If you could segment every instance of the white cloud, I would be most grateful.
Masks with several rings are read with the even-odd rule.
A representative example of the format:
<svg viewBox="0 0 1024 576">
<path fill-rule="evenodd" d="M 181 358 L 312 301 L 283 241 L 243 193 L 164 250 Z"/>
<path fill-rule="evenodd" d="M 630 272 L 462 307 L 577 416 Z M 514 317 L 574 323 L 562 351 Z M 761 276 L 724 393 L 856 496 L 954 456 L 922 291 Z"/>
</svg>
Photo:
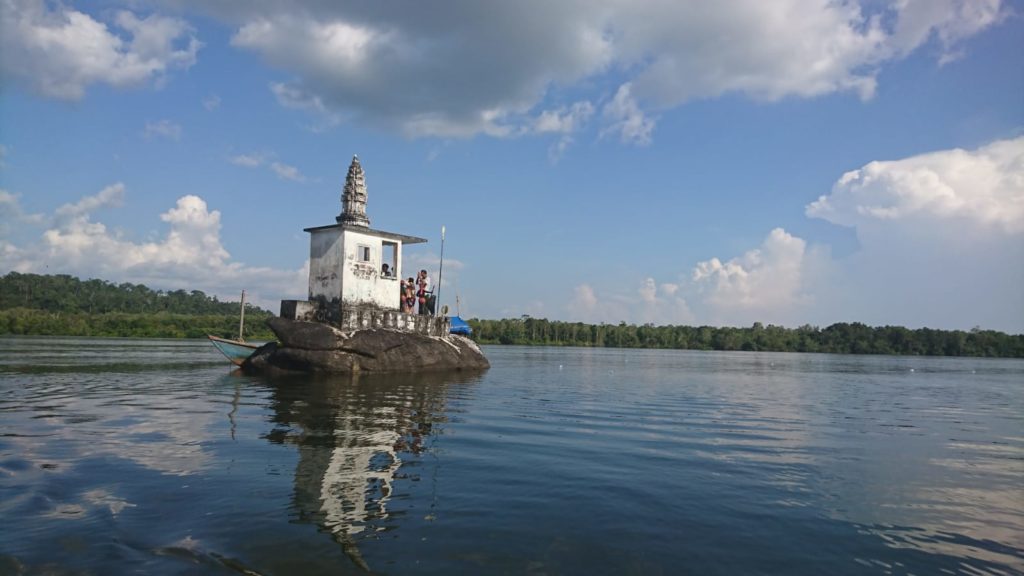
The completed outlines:
<svg viewBox="0 0 1024 576">
<path fill-rule="evenodd" d="M 575 321 L 616 323 L 622 321 L 639 324 L 680 324 L 749 325 L 756 321 L 768 323 L 799 325 L 817 318 L 815 291 L 825 285 L 831 271 L 826 250 L 808 247 L 804 240 L 778 228 L 771 231 L 761 245 L 725 262 L 715 257 L 698 263 L 687 276 L 681 277 L 679 282 L 659 282 L 653 277 L 643 278 L 633 293 L 612 293 L 601 295 L 588 283 L 576 287 L 567 307 L 570 318 Z"/>
<path fill-rule="evenodd" d="M 342 115 L 332 111 L 322 100 L 319 96 L 308 93 L 297 87 L 280 83 L 271 83 L 270 87 L 280 105 L 288 108 L 307 111 L 317 118 L 317 123 L 308 128 L 314 132 L 323 132 L 340 124 L 343 120 Z"/>
<path fill-rule="evenodd" d="M 631 93 L 631 84 L 627 83 L 619 87 L 613 99 L 603 107 L 603 115 L 608 123 L 602 134 L 617 134 L 621 142 L 639 145 L 646 145 L 651 143 L 655 121 L 647 117 L 641 110 Z"/>
<path fill-rule="evenodd" d="M 104 207 L 114 207 L 122 205 L 124 194 L 124 185 L 119 182 L 105 188 L 95 195 L 83 197 L 79 202 L 60 206 L 55 212 L 58 221 L 64 221 L 74 219 L 87 218 L 89 213 Z"/>
<path fill-rule="evenodd" d="M 534 121 L 533 131 L 540 134 L 548 133 L 569 134 L 578 130 L 592 115 L 595 107 L 588 101 L 575 102 L 572 106 L 543 111 Z"/>
<path fill-rule="evenodd" d="M 251 153 L 249 154 L 240 154 L 229 158 L 229 162 L 236 165 L 251 168 L 257 168 L 265 165 L 276 174 L 278 178 L 302 183 L 307 181 L 307 177 L 296 167 L 279 161 L 270 161 L 267 159 L 275 156 L 271 153 Z"/>
<path fill-rule="evenodd" d="M 654 278 L 648 277 L 642 283 L 638 291 L 640 302 L 636 312 L 633 317 L 637 323 L 672 324 L 690 324 L 695 321 L 695 317 L 687 301 L 679 292 L 679 286 L 672 283 L 657 284 Z"/>
<path fill-rule="evenodd" d="M 184 20 L 154 14 L 141 19 L 131 12 L 121 11 L 116 13 L 113 21 L 116 31 L 86 14 L 61 4 L 53 4 L 39 0 L 1 0 L 0 6 L 0 68 L 4 76 L 23 82 L 42 95 L 67 100 L 81 99 L 89 85 L 102 82 L 117 87 L 135 86 L 151 81 L 160 81 L 171 69 L 187 69 L 194 64 L 200 45 L 191 28 Z"/>
<path fill-rule="evenodd" d="M 831 2 L 823 0 L 786 0 L 767 2 L 737 0 L 711 4 L 698 2 L 672 3 L 638 3 L 629 10 L 623 10 L 618 21 L 611 23 L 624 62 L 638 66 L 639 70 L 632 82 L 634 96 L 663 107 L 676 105 L 697 98 L 713 97 L 734 92 L 769 101 L 789 96 L 808 97 L 851 90 L 867 98 L 874 92 L 875 66 L 888 57 L 887 35 L 878 18 L 865 17 L 857 2 Z"/>
<path fill-rule="evenodd" d="M 297 182 L 304 182 L 306 179 L 296 167 L 274 161 L 270 164 L 270 168 L 276 173 L 279 178 L 290 180 Z"/>
<path fill-rule="evenodd" d="M 40 214 L 26 214 L 20 206 L 20 199 L 19 195 L 14 194 L 0 188 L 0 237 L 6 236 L 11 232 L 15 225 L 20 223 L 35 224 L 41 224 L 44 220 L 44 216 Z"/>
<path fill-rule="evenodd" d="M 533 133 L 539 122 L 560 124 L 542 111 L 563 107 L 561 96 L 579 88 L 618 86 L 605 106 L 606 130 L 631 143 L 649 142 L 654 125 L 651 113 L 696 99 L 735 93 L 764 101 L 850 92 L 869 99 L 874 92 L 880 68 L 934 40 L 942 45 L 941 60 L 960 51 L 964 40 L 998 23 L 1004 11 L 999 0 L 895 0 L 887 2 L 813 0 L 640 2 L 615 0 L 516 3 L 512 5 L 357 5 L 312 1 L 287 4 L 226 0 L 202 8 L 236 28 L 232 45 L 257 54 L 293 79 L 271 86 L 282 105 L 306 109 L 337 122 L 343 117 L 397 130 L 409 136 L 469 137 L 478 134 L 506 137 Z"/>
<path fill-rule="evenodd" d="M 262 154 L 252 153 L 254 154 L 245 154 L 237 155 L 229 159 L 231 163 L 236 165 L 253 168 L 261 166 L 265 160 L 265 156 Z"/>
<path fill-rule="evenodd" d="M 646 279 L 633 299 L 624 298 L 632 321 L 666 318 L 672 313 L 671 298 L 685 295 L 698 323 L 748 325 L 756 321 L 794 326 L 808 323 L 826 325 L 841 321 L 967 329 L 976 325 L 1016 333 L 1024 330 L 1024 180 L 1024 137 L 990 143 L 973 150 L 944 150 L 897 160 L 872 162 L 839 178 L 830 193 L 807 205 L 807 216 L 854 228 L 860 247 L 856 254 L 833 260 L 825 247 L 808 245 L 806 241 L 777 227 L 759 246 L 727 261 L 713 258 L 698 263 L 680 284 L 657 284 L 653 278 Z M 603 307 L 592 300 L 589 311 Z M 577 307 L 579 315 L 589 310 Z"/>
<path fill-rule="evenodd" d="M 641 324 L 652 323 L 660 325 L 693 323 L 695 318 L 687 302 L 678 292 L 678 286 L 671 284 L 658 285 L 653 278 L 644 278 L 635 294 L 607 294 L 601 297 L 589 283 L 576 286 L 566 308 L 570 321 L 581 321 L 591 323 L 617 323 L 622 321 Z"/>
<path fill-rule="evenodd" d="M 760 247 L 750 250 L 743 255 L 723 262 L 716 258 L 701 262 L 694 267 L 691 278 L 710 319 L 718 323 L 746 324 L 756 321 L 778 322 L 786 318 L 797 307 L 807 305 L 808 299 L 804 282 L 804 269 L 807 264 L 807 247 L 805 241 L 788 233 L 780 227 L 771 231 Z"/>
<path fill-rule="evenodd" d="M 862 249 L 841 263 L 842 276 L 832 284 L 830 310 L 867 322 L 966 328 L 976 325 L 1024 333 L 1024 221 L 1024 138 L 994 142 L 974 150 L 944 150 L 892 161 L 872 162 L 841 177 L 828 194 L 807 206 L 807 215 L 854 228 Z"/>
<path fill-rule="evenodd" d="M 533 132 L 540 134 L 552 133 L 561 135 L 558 141 L 549 148 L 549 159 L 553 162 L 557 162 L 574 141 L 573 134 L 580 130 L 589 120 L 594 112 L 594 106 L 588 101 L 579 101 L 568 107 L 562 107 L 541 112 L 534 120 L 532 128 Z"/>
<path fill-rule="evenodd" d="M 428 251 L 407 251 L 403 252 L 402 272 L 405 277 L 414 276 L 417 271 L 426 269 L 433 280 L 437 281 L 437 274 L 440 268 L 440 257 L 436 252 Z M 461 272 L 466 266 L 464 262 L 450 256 L 445 256 L 442 282 L 444 286 L 454 285 L 457 281 Z"/>
<path fill-rule="evenodd" d="M 919 223 L 928 228 L 940 223 L 981 228 L 990 227 L 1017 234 L 1024 232 L 1024 137 L 1011 140 L 998 141 L 972 151 L 958 149 L 935 152 L 895 161 L 874 161 L 859 169 L 844 174 L 834 186 L 830 195 L 823 196 L 806 207 L 808 217 L 821 218 L 840 225 L 862 228 L 888 221 L 903 223 Z"/>
<path fill-rule="evenodd" d="M 957 43 L 1000 21 L 1007 16 L 1007 11 L 1002 9 L 1000 0 L 901 0 L 899 14 L 892 36 L 891 44 L 896 52 L 902 54 L 908 53 L 924 43 L 931 37 L 936 37 L 942 45 L 943 54 L 940 58 L 940 64 L 949 62 L 958 56 Z"/>
<path fill-rule="evenodd" d="M 293 73 L 297 78 L 287 84 L 276 84 L 271 87 L 283 105 L 347 117 L 355 117 L 414 136 L 470 136 L 478 132 L 505 137 L 515 131 L 504 123 L 511 114 L 526 114 L 551 82 L 570 82 L 583 76 L 608 59 L 599 29 L 580 23 L 565 26 L 579 7 L 570 5 L 533 10 L 520 7 L 388 6 L 364 7 L 309 3 L 300 10 L 228 3 L 215 12 L 239 25 L 232 44 L 258 53 L 272 65 Z M 532 31 L 533 39 L 525 37 L 522 24 Z"/>
<path fill-rule="evenodd" d="M 571 317 L 575 320 L 581 320 L 586 319 L 591 322 L 598 310 L 598 298 L 593 288 L 588 284 L 581 284 L 574 289 L 573 296 L 568 305 L 568 310 Z"/>
<path fill-rule="evenodd" d="M 0 247 L 0 268 L 23 272 L 66 273 L 109 280 L 144 283 L 155 289 L 197 289 L 226 298 L 233 298 L 242 287 L 252 292 L 254 302 L 275 310 L 281 298 L 303 298 L 307 292 L 308 263 L 298 270 L 281 270 L 249 266 L 234 261 L 220 240 L 221 214 L 216 210 L 210 210 L 203 199 L 195 195 L 183 195 L 173 207 L 159 216 L 170 227 L 164 237 L 153 242 L 134 242 L 92 218 L 92 213 L 99 208 L 117 206 L 124 200 L 125 185 L 117 183 L 77 202 L 67 204 L 55 210 L 50 227 L 44 231 L 38 243 L 24 246 L 3 243 Z M 10 202 L 8 196 L 0 195 L 0 210 Z"/>
<path fill-rule="evenodd" d="M 167 119 L 154 122 L 147 121 L 143 133 L 144 137 L 148 139 L 155 137 L 161 137 L 170 139 L 176 141 L 180 139 L 182 132 L 181 126 Z"/>
</svg>

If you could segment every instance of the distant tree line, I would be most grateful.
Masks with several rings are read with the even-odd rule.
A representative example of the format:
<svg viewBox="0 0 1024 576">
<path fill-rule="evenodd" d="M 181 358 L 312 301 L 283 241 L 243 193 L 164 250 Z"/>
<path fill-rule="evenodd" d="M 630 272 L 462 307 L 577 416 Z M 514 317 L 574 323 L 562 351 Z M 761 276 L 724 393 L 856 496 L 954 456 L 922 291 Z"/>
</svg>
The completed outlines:
<svg viewBox="0 0 1024 576">
<path fill-rule="evenodd" d="M 747 328 L 698 326 L 616 325 L 553 321 L 525 316 L 515 319 L 469 320 L 478 343 L 497 344 L 714 350 L 768 351 L 957 356 L 1024 357 L 1024 336 L 976 328 L 969 331 L 921 328 L 913 330 L 897 326 L 872 327 L 859 323 L 839 323 L 823 328 L 806 325 L 795 329 L 757 323 Z M 11 272 L 0 278 L 0 334 L 196 338 L 211 334 L 229 337 L 237 335 L 239 302 L 221 301 L 198 290 L 155 291 L 141 284 L 115 283 L 95 279 L 83 281 L 68 275 L 42 275 Z M 275 338 L 264 323 L 273 313 L 246 303 L 246 339 L 267 340 Z"/>
<path fill-rule="evenodd" d="M 0 334 L 147 337 L 201 337 L 206 335 L 237 336 L 240 302 L 221 301 L 198 290 L 155 291 L 141 284 L 122 283 L 118 284 L 96 279 L 83 281 L 70 275 L 44 275 L 10 272 L 0 278 Z M 273 335 L 265 325 L 266 318 L 273 316 L 270 312 L 246 303 L 246 339 L 272 339 Z"/>
<path fill-rule="evenodd" d="M 485 344 L 509 344 L 532 345 L 744 351 L 815 352 L 827 353 L 1006 357 L 1024 357 L 1024 335 L 1010 335 L 1000 332 L 976 328 L 969 331 L 921 328 L 913 330 L 897 326 L 872 327 L 859 323 L 838 323 L 822 328 L 805 325 L 794 329 L 757 323 L 745 328 L 734 327 L 629 325 L 623 322 L 616 325 L 563 322 L 525 316 L 518 319 L 489 320 L 469 319 L 476 341 Z"/>
</svg>

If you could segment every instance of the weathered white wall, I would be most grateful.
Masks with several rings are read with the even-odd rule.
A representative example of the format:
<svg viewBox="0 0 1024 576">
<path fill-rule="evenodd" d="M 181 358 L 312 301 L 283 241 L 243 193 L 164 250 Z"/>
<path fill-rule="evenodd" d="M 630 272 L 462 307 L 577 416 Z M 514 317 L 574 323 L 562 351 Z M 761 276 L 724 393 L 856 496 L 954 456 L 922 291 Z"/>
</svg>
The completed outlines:
<svg viewBox="0 0 1024 576">
<path fill-rule="evenodd" d="M 342 263 L 344 258 L 343 245 L 340 228 L 311 231 L 309 287 L 309 299 L 312 300 L 319 296 L 324 297 L 329 302 L 342 296 Z"/>
<path fill-rule="evenodd" d="M 341 292 L 343 302 L 360 305 L 374 305 L 388 309 L 399 309 L 399 276 L 384 278 L 380 275 L 383 240 L 379 237 L 345 229 L 342 238 L 344 260 L 341 266 Z M 360 261 L 358 253 L 359 245 L 370 246 L 370 258 L 368 262 Z M 401 255 L 402 243 L 398 242 L 398 251 Z"/>
</svg>

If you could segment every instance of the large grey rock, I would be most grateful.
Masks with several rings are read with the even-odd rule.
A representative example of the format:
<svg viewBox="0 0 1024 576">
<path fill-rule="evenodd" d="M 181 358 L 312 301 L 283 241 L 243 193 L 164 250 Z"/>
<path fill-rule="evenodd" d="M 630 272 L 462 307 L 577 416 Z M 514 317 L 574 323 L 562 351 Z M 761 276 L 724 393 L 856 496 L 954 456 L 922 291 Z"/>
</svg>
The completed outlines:
<svg viewBox="0 0 1024 576">
<path fill-rule="evenodd" d="M 457 335 L 434 337 L 382 328 L 344 332 L 322 323 L 295 321 L 282 318 L 270 318 L 268 324 L 280 341 L 261 346 L 241 367 L 248 372 L 305 372 L 328 373 L 377 372 L 402 372 L 487 369 L 490 364 L 473 341 Z"/>
</svg>

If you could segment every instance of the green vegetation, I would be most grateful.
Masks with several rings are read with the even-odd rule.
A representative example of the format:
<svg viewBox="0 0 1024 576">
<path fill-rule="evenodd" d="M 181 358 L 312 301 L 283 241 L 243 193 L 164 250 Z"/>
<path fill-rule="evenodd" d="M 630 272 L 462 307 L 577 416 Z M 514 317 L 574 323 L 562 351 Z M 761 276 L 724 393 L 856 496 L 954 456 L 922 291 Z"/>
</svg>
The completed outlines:
<svg viewBox="0 0 1024 576">
<path fill-rule="evenodd" d="M 231 337 L 237 337 L 239 314 L 239 302 L 222 302 L 199 291 L 154 291 L 143 285 L 127 283 L 117 284 L 95 279 L 86 281 L 67 275 L 42 275 L 11 272 L 0 278 L 0 334 L 39 335 L 199 338 L 209 334 Z M 269 340 L 274 336 L 265 326 L 265 321 L 272 313 L 246 303 L 246 339 Z"/>
<path fill-rule="evenodd" d="M 957 356 L 1024 357 L 1024 335 L 1012 335 L 990 330 L 952 331 L 923 328 L 914 330 L 895 326 L 871 327 L 858 323 L 839 323 L 823 328 L 804 326 L 793 329 L 756 323 L 750 328 L 635 325 L 598 325 L 552 321 L 525 316 L 518 319 L 490 320 L 470 319 L 476 341 L 486 344 L 516 344 L 529 345 L 801 352 Z M 40 275 L 11 272 L 0 278 L 0 334 L 39 335 L 197 338 L 210 334 L 233 338 L 237 334 L 239 302 L 222 302 L 199 291 L 154 291 L 142 285 L 94 280 L 82 281 L 69 275 Z M 271 312 L 246 304 L 246 339 L 271 340 L 274 336 L 264 324 Z"/>
<path fill-rule="evenodd" d="M 990 330 L 952 331 L 923 328 L 914 330 L 896 326 L 870 327 L 860 323 L 837 323 L 823 329 L 806 325 L 795 329 L 757 323 L 748 328 L 633 325 L 622 323 L 615 325 L 597 325 L 552 321 L 524 316 L 519 319 L 491 320 L 469 320 L 477 340 L 484 344 L 517 344 L 530 345 L 721 350 L 766 351 L 955 356 L 1024 357 L 1024 335 L 1010 335 Z"/>
</svg>

